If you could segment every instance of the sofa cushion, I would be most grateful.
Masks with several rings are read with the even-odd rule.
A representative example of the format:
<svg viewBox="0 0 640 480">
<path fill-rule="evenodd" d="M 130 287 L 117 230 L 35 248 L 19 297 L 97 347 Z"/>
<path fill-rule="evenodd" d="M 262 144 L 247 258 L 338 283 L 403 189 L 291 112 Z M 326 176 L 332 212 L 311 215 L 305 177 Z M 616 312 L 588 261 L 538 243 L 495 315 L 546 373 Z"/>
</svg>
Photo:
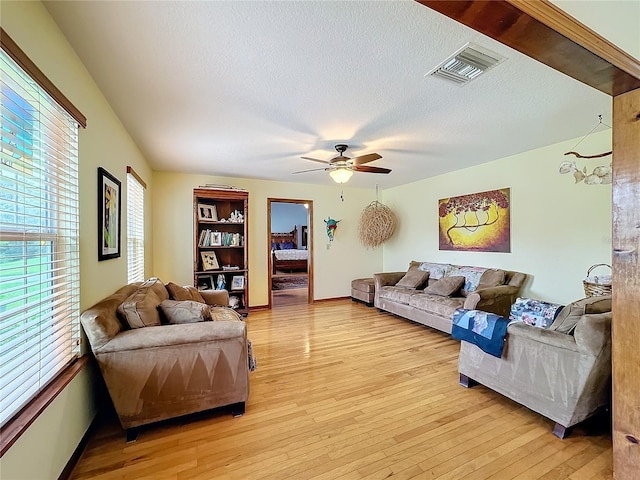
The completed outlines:
<svg viewBox="0 0 640 480">
<path fill-rule="evenodd" d="M 446 275 L 447 276 L 462 276 L 466 279 L 461 290 L 462 295 L 465 296 L 477 289 L 481 277 L 487 269 L 482 267 L 460 266 L 451 266 Z"/>
<path fill-rule="evenodd" d="M 462 308 L 464 301 L 464 297 L 451 297 L 421 293 L 410 296 L 409 305 L 417 309 L 429 312 L 442 317 L 451 318 L 451 317 L 457 308 Z"/>
<path fill-rule="evenodd" d="M 433 284 L 424 289 L 424 293 L 435 295 L 448 297 L 453 295 L 459 291 L 465 282 L 465 278 L 462 276 L 448 276 L 442 278 Z"/>
<path fill-rule="evenodd" d="M 427 280 L 429 276 L 429 271 L 421 271 L 418 266 L 411 266 L 407 272 L 396 284 L 396 286 L 406 288 L 416 289 L 424 285 Z"/>
<path fill-rule="evenodd" d="M 196 288 L 191 286 L 183 287 L 176 284 L 172 282 L 168 282 L 165 287 L 168 293 L 170 299 L 180 301 L 186 301 L 190 300 L 195 301 L 201 303 L 205 303 L 203 298 Z"/>
<path fill-rule="evenodd" d="M 411 296 L 418 293 L 414 290 L 408 289 L 400 287 L 392 286 L 384 286 L 380 288 L 379 298 L 393 301 L 399 303 L 407 305 L 409 304 L 409 300 Z"/>
<path fill-rule="evenodd" d="M 447 264 L 434 263 L 428 262 L 423 262 L 418 265 L 420 270 L 429 272 L 429 278 L 433 280 L 437 280 L 443 278 L 447 273 L 451 267 L 451 265 Z"/>
<path fill-rule="evenodd" d="M 517 298 L 515 302 L 511 306 L 509 318 L 512 321 L 519 322 L 545 329 L 550 327 L 564 306 L 562 305 L 529 298 Z"/>
<path fill-rule="evenodd" d="M 560 333 L 571 333 L 582 316 L 586 314 L 594 314 L 603 313 L 611 311 L 612 296 L 595 296 L 589 297 L 570 303 L 562 309 L 549 329 L 554 330 Z"/>
<path fill-rule="evenodd" d="M 158 307 L 162 313 L 163 317 L 168 324 L 178 324 L 193 323 L 212 320 L 211 313 L 209 307 L 205 304 L 190 300 L 165 300 L 160 303 Z"/>
<path fill-rule="evenodd" d="M 482 273 L 478 284 L 477 289 L 488 288 L 503 285 L 505 281 L 506 274 L 504 270 L 496 269 L 489 269 Z"/>
<path fill-rule="evenodd" d="M 165 287 L 159 279 L 151 279 L 139 285 L 141 286 L 119 306 L 117 310 L 119 314 L 123 317 L 130 328 L 140 328 L 148 326 L 156 326 L 161 324 L 160 319 L 160 315 L 157 308 L 162 301 L 168 299 L 168 294 Z M 164 290 L 164 295 L 161 294 Z"/>
</svg>

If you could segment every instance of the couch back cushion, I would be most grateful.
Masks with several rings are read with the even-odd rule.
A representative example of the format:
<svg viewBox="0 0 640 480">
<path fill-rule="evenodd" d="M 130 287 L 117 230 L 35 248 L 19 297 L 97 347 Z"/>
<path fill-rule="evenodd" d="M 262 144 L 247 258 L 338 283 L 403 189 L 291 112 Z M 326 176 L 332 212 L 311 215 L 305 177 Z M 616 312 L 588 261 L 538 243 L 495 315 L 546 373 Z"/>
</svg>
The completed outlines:
<svg viewBox="0 0 640 480">
<path fill-rule="evenodd" d="M 488 288 L 503 285 L 505 281 L 505 271 L 498 269 L 489 269 L 482 273 L 478 284 L 477 289 Z"/>
<path fill-rule="evenodd" d="M 429 272 L 429 280 L 438 280 L 444 277 L 452 266 L 448 264 L 435 263 L 429 262 L 411 262 L 410 266 L 417 264 L 419 268 L 419 270 Z"/>
<path fill-rule="evenodd" d="M 462 276 L 465 278 L 465 282 L 461 290 L 462 295 L 466 296 L 477 289 L 482 275 L 484 274 L 487 269 L 483 267 L 461 266 L 451 266 L 446 275 L 447 276 Z"/>
<path fill-rule="evenodd" d="M 158 279 L 154 278 L 146 281 L 118 307 L 118 312 L 125 320 L 130 328 L 140 328 L 148 326 L 157 326 L 161 324 L 158 306 L 162 301 L 169 299 L 168 293 L 163 283 Z"/>
<path fill-rule="evenodd" d="M 138 289 L 141 283 L 135 283 L 124 286 L 111 295 L 84 311 L 81 316 L 81 322 L 90 344 L 93 351 L 96 352 L 124 328 L 116 313 L 119 306 L 132 294 Z"/>
<path fill-rule="evenodd" d="M 549 329 L 554 330 L 560 333 L 564 333 L 569 334 L 574 330 L 581 317 L 586 314 L 596 314 L 610 312 L 612 303 L 612 296 L 596 296 L 594 297 L 589 297 L 570 303 L 562 309 Z"/>
<path fill-rule="evenodd" d="M 202 296 L 195 287 L 190 286 L 184 287 L 178 285 L 172 282 L 168 282 L 165 286 L 169 296 L 169 299 L 179 301 L 195 301 L 201 303 L 205 303 L 205 302 Z"/>
</svg>

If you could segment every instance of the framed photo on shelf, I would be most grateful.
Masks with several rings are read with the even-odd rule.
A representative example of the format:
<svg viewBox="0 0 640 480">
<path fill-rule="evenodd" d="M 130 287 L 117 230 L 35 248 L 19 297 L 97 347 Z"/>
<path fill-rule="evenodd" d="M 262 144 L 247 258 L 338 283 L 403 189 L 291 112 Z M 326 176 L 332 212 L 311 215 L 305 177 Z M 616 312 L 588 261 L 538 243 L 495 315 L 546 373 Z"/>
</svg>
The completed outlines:
<svg viewBox="0 0 640 480">
<path fill-rule="evenodd" d="M 203 271 L 211 270 L 215 270 L 220 268 L 215 252 L 201 252 L 202 265 Z"/>
<path fill-rule="evenodd" d="M 121 182 L 103 168 L 99 166 L 98 171 L 98 261 L 106 260 L 121 257 Z"/>
<path fill-rule="evenodd" d="M 197 209 L 198 207 L 198 219 L 207 221 L 218 221 L 217 209 L 215 205 L 202 204 L 198 204 Z"/>
<path fill-rule="evenodd" d="M 210 243 L 211 246 L 221 246 L 222 244 L 222 232 L 214 231 L 215 232 L 211 232 L 211 236 Z"/>
<path fill-rule="evenodd" d="M 210 275 L 205 275 L 203 276 L 199 276 L 198 278 L 197 289 L 200 290 L 208 290 L 213 289 L 213 277 Z"/>
<path fill-rule="evenodd" d="M 237 275 L 232 277 L 231 288 L 232 291 L 237 290 L 244 290 L 244 276 L 242 275 Z"/>
</svg>

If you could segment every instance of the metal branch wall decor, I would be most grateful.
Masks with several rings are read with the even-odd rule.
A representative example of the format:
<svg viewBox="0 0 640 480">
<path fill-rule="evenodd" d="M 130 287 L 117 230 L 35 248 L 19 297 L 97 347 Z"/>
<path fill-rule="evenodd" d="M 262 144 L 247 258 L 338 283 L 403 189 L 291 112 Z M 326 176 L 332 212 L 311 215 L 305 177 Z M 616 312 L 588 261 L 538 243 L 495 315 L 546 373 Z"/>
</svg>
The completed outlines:
<svg viewBox="0 0 640 480">
<path fill-rule="evenodd" d="M 576 161 L 566 160 L 560 164 L 559 173 L 564 174 L 572 173 L 575 180 L 575 184 L 583 182 L 588 185 L 612 184 L 612 164 L 596 166 L 590 174 L 585 166 L 581 169 L 577 166 Z M 585 159 L 589 159 L 600 158 L 612 155 L 612 151 L 590 155 L 583 155 L 574 150 L 583 141 L 601 125 L 610 128 L 612 127 L 602 122 L 602 115 L 598 115 L 599 121 L 597 125 L 590 131 L 575 145 L 571 151 L 565 153 L 564 155 L 573 155 L 578 158 Z"/>
<path fill-rule="evenodd" d="M 390 208 L 376 200 L 372 202 L 362 211 L 358 227 L 358 233 L 361 243 L 367 248 L 374 248 L 384 243 L 393 235 L 396 224 L 396 217 L 394 213 Z"/>
</svg>

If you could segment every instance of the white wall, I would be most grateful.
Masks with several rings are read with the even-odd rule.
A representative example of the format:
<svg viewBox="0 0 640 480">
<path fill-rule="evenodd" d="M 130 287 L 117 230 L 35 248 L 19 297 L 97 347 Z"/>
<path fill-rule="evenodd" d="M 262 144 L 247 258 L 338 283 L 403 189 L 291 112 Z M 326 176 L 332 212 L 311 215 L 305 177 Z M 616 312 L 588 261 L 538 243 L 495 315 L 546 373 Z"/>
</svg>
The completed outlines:
<svg viewBox="0 0 640 480">
<path fill-rule="evenodd" d="M 384 202 L 395 211 L 399 219 L 397 232 L 384 249 L 384 271 L 406 270 L 409 261 L 414 260 L 501 268 L 524 272 L 531 276 L 521 295 L 565 304 L 584 296 L 582 281 L 591 265 L 598 263 L 611 264 L 611 185 L 597 185 L 575 184 L 571 174 L 563 175 L 558 174 L 558 165 L 567 159 L 563 154 L 574 147 L 579 138 L 498 160 L 485 164 L 388 190 L 383 193 Z M 440 251 L 438 241 L 438 199 L 507 187 L 511 188 L 511 253 Z M 606 130 L 589 136 L 577 149 L 587 155 L 611 150 L 611 130 Z M 612 159 L 608 157 L 592 160 L 576 160 L 579 166 L 587 166 L 589 173 L 598 165 L 609 165 Z M 610 274 L 610 270 L 603 267 L 597 272 Z"/>
<path fill-rule="evenodd" d="M 126 242 L 126 195 L 123 199 L 122 240 L 122 258 L 100 262 L 97 259 L 97 167 L 102 166 L 122 181 L 123 193 L 126 187 L 126 166 L 131 165 L 148 184 L 147 196 L 153 192 L 151 170 L 67 41 L 40 2 L 15 2 L 2 0 L 1 22 L 3 29 L 71 102 L 87 117 L 87 128 L 79 131 L 80 226 L 80 309 L 85 309 L 127 282 Z M 90 369 L 83 369 L 2 458 L 1 475 L 3 479 L 44 479 L 57 478 L 68 461 L 96 413 L 96 406 L 92 384 L 94 377 Z M 147 202 L 146 208 L 146 270 L 149 275 L 153 270 L 152 260 L 153 254 L 151 214 L 151 203 Z"/>
<path fill-rule="evenodd" d="M 579 21 L 640 61 L 640 31 L 638 27 L 640 23 L 640 0 L 551 0 L 551 2 Z"/>
<path fill-rule="evenodd" d="M 314 299 L 350 296 L 350 283 L 353 278 L 370 276 L 382 269 L 382 249 L 366 250 L 357 239 L 357 227 L 360 214 L 366 205 L 375 199 L 375 190 L 344 188 L 344 203 L 340 199 L 340 187 L 336 185 L 323 186 L 238 178 L 231 178 L 163 172 L 155 172 L 153 177 L 154 189 L 154 260 L 155 274 L 164 281 L 172 281 L 183 284 L 193 284 L 193 189 L 206 183 L 229 184 L 247 189 L 249 193 L 249 306 L 268 305 L 268 259 L 270 232 L 266 217 L 267 198 L 283 198 L 313 201 L 313 224 L 309 226 L 314 248 Z M 330 216 L 340 221 L 331 249 L 326 249 L 328 243 L 324 221 Z"/>
</svg>

